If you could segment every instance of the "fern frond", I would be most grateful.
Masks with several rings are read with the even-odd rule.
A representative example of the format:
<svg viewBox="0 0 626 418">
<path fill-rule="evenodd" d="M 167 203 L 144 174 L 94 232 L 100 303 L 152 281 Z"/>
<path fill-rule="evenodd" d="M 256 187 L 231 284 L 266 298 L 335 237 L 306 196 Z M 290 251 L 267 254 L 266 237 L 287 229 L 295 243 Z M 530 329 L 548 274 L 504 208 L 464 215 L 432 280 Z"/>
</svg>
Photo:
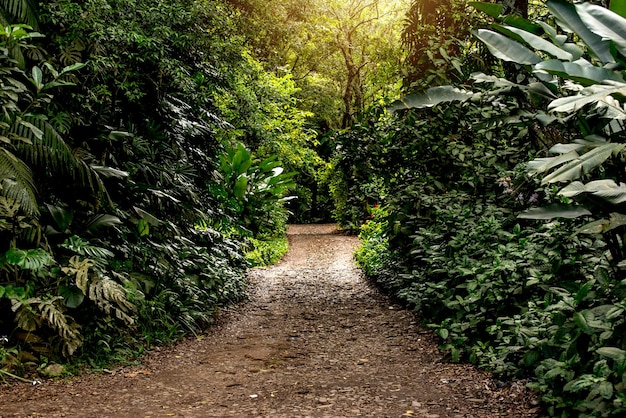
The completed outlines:
<svg viewBox="0 0 626 418">
<path fill-rule="evenodd" d="M 2 147 L 0 150 L 0 181 L 1 193 L 8 199 L 17 203 L 26 214 L 34 216 L 39 215 L 38 206 L 36 196 L 36 189 L 31 170 L 28 165 L 14 155 L 7 149 Z"/>
<path fill-rule="evenodd" d="M 16 123 L 13 123 L 10 129 L 10 133 L 29 140 L 30 144 L 22 143 L 15 144 L 19 153 L 25 161 L 29 162 L 31 166 L 37 166 L 44 167 L 54 173 L 56 172 L 69 173 L 75 169 L 76 161 L 71 149 L 49 123 L 43 119 L 31 117 L 26 117 Z"/>
</svg>

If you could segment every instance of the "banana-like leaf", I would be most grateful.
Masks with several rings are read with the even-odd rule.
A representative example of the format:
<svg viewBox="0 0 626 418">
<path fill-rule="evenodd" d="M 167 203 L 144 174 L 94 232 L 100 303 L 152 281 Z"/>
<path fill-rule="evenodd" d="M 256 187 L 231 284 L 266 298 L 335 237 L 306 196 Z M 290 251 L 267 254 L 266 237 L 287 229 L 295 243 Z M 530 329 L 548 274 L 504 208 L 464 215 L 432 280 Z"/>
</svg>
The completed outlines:
<svg viewBox="0 0 626 418">
<path fill-rule="evenodd" d="M 562 34 L 558 34 L 557 29 L 544 22 L 537 22 L 543 29 L 545 34 L 547 34 L 554 43 L 559 46 L 563 46 L 567 40 L 567 36 Z"/>
<path fill-rule="evenodd" d="M 90 166 L 92 170 L 105 177 L 121 178 L 125 178 L 129 176 L 129 173 L 125 171 L 116 169 L 110 167 L 95 165 Z"/>
<path fill-rule="evenodd" d="M 525 211 L 517 217 L 521 219 L 544 220 L 548 220 L 556 218 L 562 218 L 573 219 L 578 217 L 591 215 L 591 212 L 582 207 L 563 204 L 553 204 L 548 206 L 539 208 L 532 208 Z"/>
<path fill-rule="evenodd" d="M 389 106 L 388 111 L 392 113 L 401 110 L 416 108 L 424 108 L 431 107 L 444 102 L 462 101 L 463 102 L 471 99 L 477 94 L 472 92 L 467 91 L 450 86 L 439 86 L 428 89 L 426 92 L 419 94 L 410 94 L 394 102 Z"/>
<path fill-rule="evenodd" d="M 626 201 L 626 184 L 622 183 L 618 184 L 613 180 L 609 179 L 603 179 L 601 180 L 597 180 L 584 184 L 582 182 L 578 181 L 573 182 L 558 192 L 558 194 L 567 197 L 574 197 L 584 193 L 588 193 L 601 198 L 612 204 L 616 205 Z"/>
<path fill-rule="evenodd" d="M 554 112 L 573 113 L 592 103 L 603 101 L 608 96 L 618 94 L 623 96 L 626 95 L 626 82 L 617 83 L 613 82 L 608 84 L 599 84 L 590 86 L 585 88 L 578 95 L 561 98 L 551 102 L 548 108 Z"/>
<path fill-rule="evenodd" d="M 545 39 L 533 34 L 515 27 L 494 25 L 495 28 L 506 34 L 510 33 L 533 48 L 547 53 L 560 60 L 570 61 L 574 59 L 573 55 L 550 42 Z"/>
<path fill-rule="evenodd" d="M 624 82 L 624 79 L 620 73 L 603 68 L 591 65 L 589 62 L 582 60 L 575 62 L 564 62 L 557 60 L 549 60 L 537 64 L 534 68 L 535 72 L 541 71 L 558 76 L 562 78 L 572 80 L 584 86 L 587 86 L 611 80 L 618 82 Z"/>
<path fill-rule="evenodd" d="M 527 166 L 527 172 L 532 175 L 544 173 L 550 170 L 555 167 L 576 159 L 580 155 L 576 152 L 571 150 L 571 152 L 557 156 L 553 157 L 545 157 L 537 158 L 529 162 Z"/>
<path fill-rule="evenodd" d="M 235 197 L 239 198 L 243 198 L 247 190 L 248 183 L 248 179 L 245 175 L 241 175 L 237 180 L 234 186 L 233 192 Z"/>
<path fill-rule="evenodd" d="M 548 0 L 547 5 L 548 9 L 555 17 L 561 27 L 577 34 L 580 39 L 588 46 L 594 55 L 604 63 L 613 63 L 616 61 L 610 51 L 610 42 L 604 39 L 590 30 L 586 23 L 582 20 L 573 4 L 565 0 Z"/>
<path fill-rule="evenodd" d="M 574 5 L 579 15 L 592 32 L 604 39 L 609 40 L 614 43 L 617 49 L 622 55 L 626 55 L 626 19 L 606 8 L 585 2 Z"/>
<path fill-rule="evenodd" d="M 613 155 L 622 151 L 626 144 L 614 143 L 610 143 L 599 146 L 571 161 L 549 175 L 543 178 L 542 184 L 546 184 L 567 181 L 575 180 L 588 173 L 593 169 L 597 167 Z"/>
<path fill-rule="evenodd" d="M 599 234 L 605 232 L 606 227 L 609 223 L 609 221 L 605 219 L 601 219 L 587 224 L 580 228 L 575 231 L 575 234 Z"/>
<path fill-rule="evenodd" d="M 614 132 L 619 132 L 624 130 L 619 121 L 626 120 L 626 102 L 624 105 L 611 96 L 607 96 L 602 102 L 598 102 L 597 107 L 598 109 L 602 109 L 601 117 L 607 119 L 611 119 L 612 128 Z M 620 125 L 619 128 L 614 125 Z"/>
<path fill-rule="evenodd" d="M 532 51 L 523 45 L 499 33 L 485 29 L 478 29 L 472 33 L 485 44 L 494 56 L 503 60 L 525 65 L 533 65 L 543 61 L 540 57 Z"/>
<path fill-rule="evenodd" d="M 504 6 L 500 4 L 496 4 L 480 2 L 469 2 L 468 4 L 471 6 L 493 18 L 499 18 L 502 14 L 504 10 Z"/>
<path fill-rule="evenodd" d="M 542 30 L 541 26 L 535 23 L 529 21 L 525 19 L 520 16 L 513 14 L 505 16 L 501 21 L 506 24 L 520 29 L 527 32 L 535 34 L 540 34 Z"/>
<path fill-rule="evenodd" d="M 480 2 L 468 2 L 469 5 L 486 14 L 506 24 L 528 32 L 537 34 L 541 32 L 542 28 L 540 25 L 529 21 L 528 20 L 516 15 L 503 15 L 504 7 L 500 4 L 495 4 Z"/>
</svg>

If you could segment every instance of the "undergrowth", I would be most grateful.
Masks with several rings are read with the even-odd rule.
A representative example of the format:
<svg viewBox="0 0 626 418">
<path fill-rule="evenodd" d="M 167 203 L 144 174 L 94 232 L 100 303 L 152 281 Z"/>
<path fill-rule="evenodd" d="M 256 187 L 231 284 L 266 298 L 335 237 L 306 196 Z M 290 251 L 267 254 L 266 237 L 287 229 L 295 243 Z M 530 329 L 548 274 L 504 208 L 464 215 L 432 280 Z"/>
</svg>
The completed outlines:
<svg viewBox="0 0 626 418">
<path fill-rule="evenodd" d="M 283 256 L 287 253 L 289 246 L 288 239 L 285 237 L 274 237 L 276 238 L 260 239 L 249 239 L 253 248 L 246 253 L 246 258 L 252 267 L 263 267 L 272 265 L 281 260 Z"/>
</svg>

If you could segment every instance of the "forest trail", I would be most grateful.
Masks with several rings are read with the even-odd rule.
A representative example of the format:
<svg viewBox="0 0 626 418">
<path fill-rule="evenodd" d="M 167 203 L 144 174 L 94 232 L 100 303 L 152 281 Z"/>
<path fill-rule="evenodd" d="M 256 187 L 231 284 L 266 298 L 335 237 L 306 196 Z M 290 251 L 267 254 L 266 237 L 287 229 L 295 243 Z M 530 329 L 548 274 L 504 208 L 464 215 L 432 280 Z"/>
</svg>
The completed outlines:
<svg viewBox="0 0 626 418">
<path fill-rule="evenodd" d="M 250 272 L 251 299 L 220 319 L 220 324 L 197 338 L 190 338 L 169 348 L 147 354 L 140 366 L 122 367 L 109 374 L 92 374 L 35 385 L 17 384 L 11 387 L 0 387 L 0 417 L 153 417 L 269 417 L 273 418 L 322 417 L 537 417 L 540 411 L 532 404 L 532 396 L 521 383 L 502 384 L 470 366 L 444 363 L 433 336 L 419 327 L 414 315 L 397 307 L 364 280 L 352 262 L 352 254 L 358 242 L 357 238 L 338 234 L 333 225 L 291 225 L 289 231 L 291 249 L 283 261 L 272 267 Z"/>
</svg>

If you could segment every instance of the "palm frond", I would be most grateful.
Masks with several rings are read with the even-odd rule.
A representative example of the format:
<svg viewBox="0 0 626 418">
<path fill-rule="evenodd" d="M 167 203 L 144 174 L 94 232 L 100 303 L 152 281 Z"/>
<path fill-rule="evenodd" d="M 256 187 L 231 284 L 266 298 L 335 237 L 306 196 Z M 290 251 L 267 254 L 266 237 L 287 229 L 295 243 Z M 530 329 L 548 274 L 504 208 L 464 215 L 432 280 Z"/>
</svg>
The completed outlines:
<svg viewBox="0 0 626 418">
<path fill-rule="evenodd" d="M 39 166 L 44 167 L 53 173 L 57 173 L 61 172 L 66 173 L 73 171 L 76 164 L 76 160 L 71 149 L 53 127 L 45 120 L 39 118 L 29 117 L 24 118 L 11 126 L 10 132 L 16 136 L 27 139 L 29 143 L 22 141 L 16 144 L 16 148 L 21 157 L 32 166 Z"/>
<path fill-rule="evenodd" d="M 43 170 L 49 171 L 51 175 L 69 175 L 78 186 L 89 189 L 92 194 L 106 201 L 111 205 L 110 199 L 99 173 L 84 160 L 78 157 L 77 153 L 69 147 L 62 137 L 46 119 L 32 117 L 26 117 L 12 125 L 10 132 L 16 136 L 28 139 L 29 143 L 22 141 L 16 144 L 16 148 L 21 157 L 33 168 L 37 167 Z"/>
<path fill-rule="evenodd" d="M 0 193 L 9 199 L 17 203 L 27 215 L 39 215 L 36 193 L 36 188 L 33 180 L 32 171 L 26 163 L 14 155 L 7 148 L 0 148 Z"/>
<path fill-rule="evenodd" d="M 0 7 L 3 12 L 5 23 L 25 23 L 37 30 L 38 27 L 38 19 L 39 17 L 37 9 L 37 3 L 32 0 L 0 0 Z"/>
</svg>

